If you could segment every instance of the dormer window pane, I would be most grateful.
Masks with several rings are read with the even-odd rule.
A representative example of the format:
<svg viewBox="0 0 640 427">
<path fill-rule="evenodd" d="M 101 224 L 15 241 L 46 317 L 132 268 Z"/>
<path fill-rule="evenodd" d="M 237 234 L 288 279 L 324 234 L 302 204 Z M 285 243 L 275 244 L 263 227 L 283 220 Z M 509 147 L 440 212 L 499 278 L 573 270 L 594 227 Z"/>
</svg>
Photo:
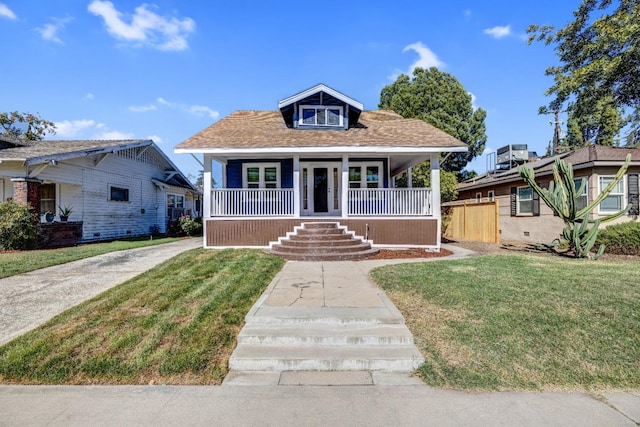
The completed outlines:
<svg viewBox="0 0 640 427">
<path fill-rule="evenodd" d="M 317 124 L 320 125 L 324 125 L 326 124 L 326 120 L 325 118 L 326 114 L 326 110 L 322 109 L 318 109 L 317 112 Z"/>
<path fill-rule="evenodd" d="M 315 125 L 315 109 L 303 109 L 303 124 L 308 125 Z"/>
<path fill-rule="evenodd" d="M 339 126 L 340 124 L 340 110 L 336 109 L 328 109 L 327 112 L 327 124 L 330 125 L 335 126 Z"/>
</svg>

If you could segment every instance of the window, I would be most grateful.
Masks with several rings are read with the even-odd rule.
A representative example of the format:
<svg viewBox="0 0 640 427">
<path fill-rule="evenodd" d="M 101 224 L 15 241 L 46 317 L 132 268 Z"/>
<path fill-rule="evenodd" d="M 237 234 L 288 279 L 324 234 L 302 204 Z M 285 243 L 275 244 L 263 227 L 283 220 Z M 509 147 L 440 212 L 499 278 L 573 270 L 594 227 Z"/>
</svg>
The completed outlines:
<svg viewBox="0 0 640 427">
<path fill-rule="evenodd" d="M 167 194 L 167 216 L 173 220 L 177 219 L 184 214 L 185 200 L 184 195 L 171 194 Z"/>
<path fill-rule="evenodd" d="M 110 200 L 113 201 L 124 202 L 128 202 L 129 200 L 129 189 L 120 187 L 111 186 L 110 189 Z"/>
<path fill-rule="evenodd" d="M 381 162 L 375 162 L 373 163 L 353 164 L 349 166 L 349 188 L 378 188 L 383 187 L 382 172 L 383 167 Z"/>
<path fill-rule="evenodd" d="M 489 190 L 488 193 L 488 197 L 491 202 L 495 201 L 495 194 L 494 190 Z"/>
<path fill-rule="evenodd" d="M 51 183 L 47 184 L 42 183 L 41 188 L 40 211 L 43 214 L 47 212 L 56 213 L 56 184 Z"/>
<path fill-rule="evenodd" d="M 614 213 L 624 209 L 624 180 L 620 180 L 614 187 L 607 197 L 599 204 L 599 212 L 604 213 Z M 599 179 L 599 191 L 602 192 L 609 184 L 613 182 L 615 178 L 612 176 L 608 177 L 602 176 Z"/>
<path fill-rule="evenodd" d="M 573 180 L 576 192 L 580 191 L 580 187 L 582 184 L 582 180 L 584 179 L 585 183 L 582 193 L 578 195 L 577 204 L 576 209 L 580 210 L 586 207 L 588 201 L 587 194 L 587 190 L 588 184 L 587 186 L 588 178 L 577 178 Z"/>
<path fill-rule="evenodd" d="M 243 166 L 243 187 L 255 189 L 262 188 L 280 188 L 280 163 L 245 163 Z"/>
<path fill-rule="evenodd" d="M 533 215 L 533 191 L 531 187 L 519 187 L 517 195 L 518 199 L 517 208 L 518 208 L 517 215 Z"/>
<path fill-rule="evenodd" d="M 343 109 L 339 106 L 300 106 L 300 118 L 299 125 L 304 126 L 318 126 L 339 127 L 343 126 Z"/>
<path fill-rule="evenodd" d="M 482 201 L 482 194 L 483 193 L 479 192 L 477 193 L 476 194 L 476 202 L 479 203 Z"/>
</svg>

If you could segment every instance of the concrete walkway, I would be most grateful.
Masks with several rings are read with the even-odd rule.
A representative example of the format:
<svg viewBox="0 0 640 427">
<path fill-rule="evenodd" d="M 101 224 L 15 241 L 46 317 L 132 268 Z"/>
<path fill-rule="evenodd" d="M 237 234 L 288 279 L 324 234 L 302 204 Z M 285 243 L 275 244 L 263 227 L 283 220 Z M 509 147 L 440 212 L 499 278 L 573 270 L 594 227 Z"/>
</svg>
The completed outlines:
<svg viewBox="0 0 640 427">
<path fill-rule="evenodd" d="M 36 327 L 62 312 L 142 273 L 184 251 L 202 246 L 202 239 L 192 238 L 171 243 L 109 253 L 42 269 L 23 274 L 0 279 L 0 345 Z"/>
<path fill-rule="evenodd" d="M 434 389 L 407 375 L 355 371 L 351 372 L 329 372 L 319 376 L 315 373 L 269 372 L 232 378 L 220 387 L 180 386 L 0 386 L 0 426 L 106 426 L 117 425 L 138 426 L 205 425 L 228 426 L 326 426 L 429 426 L 640 426 L 640 394 L 610 393 L 594 396 L 583 393 L 527 392 L 471 393 Z M 254 309 L 271 309 L 288 303 L 295 309 L 314 304 L 342 310 L 339 286 L 328 292 L 309 291 L 312 287 L 291 287 L 284 281 L 279 292 L 267 292 Z M 132 276 L 141 272 L 118 267 L 120 261 L 89 262 L 78 266 L 80 270 L 101 265 L 103 269 L 92 271 L 94 276 L 112 276 L 126 270 Z M 407 261 L 382 260 L 349 263 L 351 268 L 364 274 L 376 266 Z M 166 246 L 169 251 L 167 258 L 187 248 Z M 446 247 L 455 251 L 455 257 L 472 255 L 467 251 Z M 146 262 L 137 255 L 128 255 L 139 263 Z M 271 291 L 278 289 L 275 279 Z M 38 280 L 48 280 L 46 274 Z M 360 303 L 356 298 L 350 305 Z"/>
</svg>

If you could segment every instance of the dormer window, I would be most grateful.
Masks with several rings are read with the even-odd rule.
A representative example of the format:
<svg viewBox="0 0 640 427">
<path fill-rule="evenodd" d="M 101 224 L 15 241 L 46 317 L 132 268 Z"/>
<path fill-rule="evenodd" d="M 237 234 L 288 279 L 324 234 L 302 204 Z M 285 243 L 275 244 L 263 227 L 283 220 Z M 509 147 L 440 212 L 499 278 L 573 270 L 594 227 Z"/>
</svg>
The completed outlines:
<svg viewBox="0 0 640 427">
<path fill-rule="evenodd" d="M 299 126 L 342 127 L 343 125 L 343 107 L 339 106 L 318 106 L 304 105 L 300 107 L 299 122 Z"/>
</svg>

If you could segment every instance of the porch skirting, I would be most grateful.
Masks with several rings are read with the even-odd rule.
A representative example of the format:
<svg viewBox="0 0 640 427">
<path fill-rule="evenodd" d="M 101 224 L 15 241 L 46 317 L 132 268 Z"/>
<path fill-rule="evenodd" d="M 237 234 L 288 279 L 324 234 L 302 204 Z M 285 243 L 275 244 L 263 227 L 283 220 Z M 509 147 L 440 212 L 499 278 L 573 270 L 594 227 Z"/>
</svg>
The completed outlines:
<svg viewBox="0 0 640 427">
<path fill-rule="evenodd" d="M 358 236 L 368 239 L 375 246 L 397 246 L 438 248 L 438 218 L 388 218 L 360 218 L 356 219 L 334 218 L 320 218 L 310 217 L 308 218 L 273 219 L 250 219 L 232 220 L 210 219 L 205 220 L 205 247 L 268 247 L 271 242 L 277 241 L 279 237 L 285 237 L 287 232 L 292 232 L 295 227 L 307 222 L 336 222 L 354 232 Z"/>
</svg>

